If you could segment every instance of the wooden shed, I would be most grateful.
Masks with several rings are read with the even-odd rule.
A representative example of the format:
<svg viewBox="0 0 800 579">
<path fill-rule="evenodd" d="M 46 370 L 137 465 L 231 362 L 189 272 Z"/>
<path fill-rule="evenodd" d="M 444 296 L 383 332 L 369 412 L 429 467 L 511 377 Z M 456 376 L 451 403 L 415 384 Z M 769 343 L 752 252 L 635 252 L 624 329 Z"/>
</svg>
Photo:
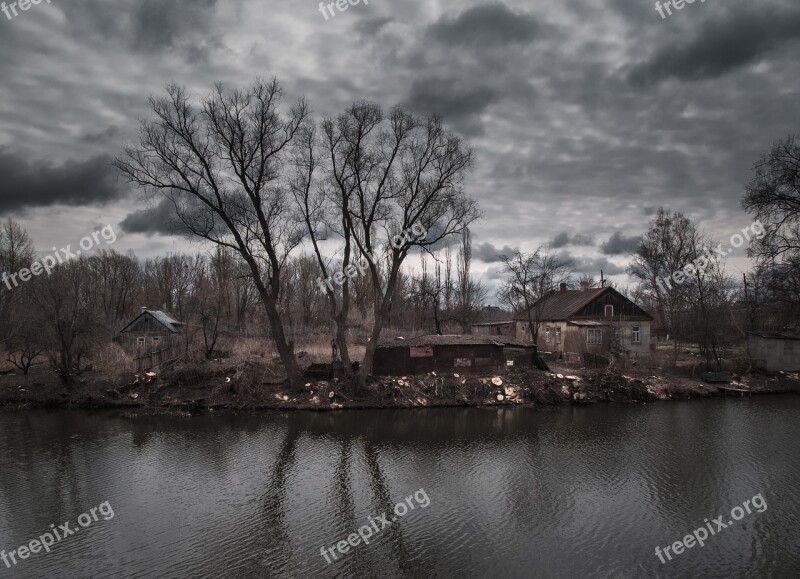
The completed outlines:
<svg viewBox="0 0 800 579">
<path fill-rule="evenodd" d="M 401 338 L 382 339 L 378 345 L 373 364 L 373 374 L 378 375 L 393 375 L 420 374 L 434 371 L 441 372 L 470 373 L 498 373 L 511 366 L 533 366 L 537 348 L 531 344 L 500 336 L 448 335 L 425 335 L 407 339 Z"/>
<path fill-rule="evenodd" d="M 134 357 L 134 371 L 138 372 L 156 369 L 162 364 L 177 357 L 185 343 L 184 324 L 174 319 L 163 311 L 142 308 L 141 313 L 120 331 L 122 347 Z"/>
<path fill-rule="evenodd" d="M 756 366 L 768 372 L 784 371 L 789 372 L 800 371 L 800 333 L 793 331 L 748 331 L 748 348 L 750 357 L 754 359 Z"/>
</svg>

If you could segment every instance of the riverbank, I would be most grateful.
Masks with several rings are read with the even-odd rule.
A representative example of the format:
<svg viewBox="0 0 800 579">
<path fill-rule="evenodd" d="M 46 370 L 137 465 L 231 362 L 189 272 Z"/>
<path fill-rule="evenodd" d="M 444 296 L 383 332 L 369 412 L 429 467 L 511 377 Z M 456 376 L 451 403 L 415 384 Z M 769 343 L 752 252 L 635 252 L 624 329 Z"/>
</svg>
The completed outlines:
<svg viewBox="0 0 800 579">
<path fill-rule="evenodd" d="M 551 372 L 528 369 L 514 369 L 497 376 L 452 373 L 373 378 L 363 388 L 344 380 L 308 381 L 301 392 L 292 391 L 276 377 L 269 365 L 248 362 L 236 365 L 215 362 L 178 366 L 161 374 L 133 376 L 124 372 L 113 374 L 94 371 L 85 373 L 73 389 L 64 388 L 45 368 L 26 377 L 10 375 L 0 376 L 0 409 L 8 411 L 32 408 L 111 408 L 157 412 L 184 412 L 200 410 L 240 411 L 245 410 L 306 410 L 323 411 L 349 409 L 440 407 L 449 406 L 535 406 L 565 404 L 592 404 L 606 402 L 641 402 L 663 400 L 680 400 L 721 395 L 717 384 L 706 384 L 696 377 L 665 373 L 654 375 L 644 370 L 589 370 L 551 365 Z M 750 390 L 752 394 L 800 392 L 800 375 L 794 373 L 771 375 L 752 374 L 734 377 L 731 387 Z"/>
</svg>

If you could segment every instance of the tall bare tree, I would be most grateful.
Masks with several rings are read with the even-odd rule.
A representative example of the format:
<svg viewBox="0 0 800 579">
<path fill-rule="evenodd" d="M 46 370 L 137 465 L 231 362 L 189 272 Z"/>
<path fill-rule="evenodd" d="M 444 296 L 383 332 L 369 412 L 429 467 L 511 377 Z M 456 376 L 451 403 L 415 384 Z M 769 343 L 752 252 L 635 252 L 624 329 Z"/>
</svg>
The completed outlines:
<svg viewBox="0 0 800 579">
<path fill-rule="evenodd" d="M 293 388 L 302 387 L 302 375 L 294 353 L 294 343 L 288 339 L 279 311 L 281 276 L 288 257 L 302 237 L 298 221 L 292 217 L 284 179 L 288 148 L 306 122 L 309 112 L 302 98 L 286 113 L 281 108 L 283 93 L 278 82 L 258 79 L 247 88 L 227 90 L 220 83 L 196 104 L 185 88 L 173 84 L 167 87 L 165 97 L 150 97 L 152 117 L 141 122 L 140 143 L 128 146 L 115 162 L 118 169 L 132 182 L 151 193 L 162 193 L 171 201 L 181 225 L 193 235 L 237 252 L 247 264 L 269 321 L 272 337 Z"/>
<path fill-rule="evenodd" d="M 373 325 L 360 373 L 362 380 L 371 373 L 374 355 L 381 332 L 391 313 L 398 286 L 402 282 L 401 266 L 414 247 L 430 248 L 452 235 L 458 234 L 478 217 L 477 205 L 462 190 L 463 179 L 472 162 L 472 152 L 435 117 L 419 118 L 395 106 L 387 116 L 378 104 L 362 101 L 354 104 L 335 119 L 326 119 L 321 126 L 321 143 L 317 148 L 311 135 L 304 141 L 305 161 L 297 164 L 304 170 L 303 177 L 296 181 L 296 197 L 304 215 L 307 229 L 324 275 L 328 278 L 328 268 L 315 234 L 323 221 L 340 237 L 341 251 L 342 304 L 331 309 L 337 322 L 337 339 L 342 343 L 342 323 L 349 308 L 349 276 L 354 274 L 357 260 L 365 266 L 372 283 Z M 335 300 L 335 292 L 328 289 L 328 299 Z M 316 182 L 313 174 L 317 169 L 322 174 Z"/>
</svg>

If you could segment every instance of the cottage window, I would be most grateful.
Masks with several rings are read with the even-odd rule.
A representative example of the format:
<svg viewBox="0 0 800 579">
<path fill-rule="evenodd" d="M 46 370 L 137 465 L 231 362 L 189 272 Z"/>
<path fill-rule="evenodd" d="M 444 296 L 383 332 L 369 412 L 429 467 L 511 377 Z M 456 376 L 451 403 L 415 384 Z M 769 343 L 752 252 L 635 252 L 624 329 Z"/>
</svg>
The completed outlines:
<svg viewBox="0 0 800 579">
<path fill-rule="evenodd" d="M 612 305 L 606 305 L 605 308 L 605 316 L 608 317 L 613 317 L 614 313 L 614 306 Z"/>
<path fill-rule="evenodd" d="M 152 341 L 154 344 L 158 344 L 160 341 L 160 337 L 154 337 L 153 336 Z"/>
<path fill-rule="evenodd" d="M 137 337 L 137 344 L 145 344 L 146 342 L 146 337 Z"/>
<path fill-rule="evenodd" d="M 600 329 L 587 329 L 587 344 L 602 344 L 602 335 Z"/>
<path fill-rule="evenodd" d="M 561 342 L 561 328 L 556 326 L 555 331 L 555 340 L 556 344 L 560 344 Z"/>
<path fill-rule="evenodd" d="M 637 326 L 632 326 L 631 331 L 631 342 L 636 344 L 641 343 L 641 335 L 640 326 L 636 325 Z"/>
<path fill-rule="evenodd" d="M 551 331 L 549 326 L 548 326 L 546 327 L 545 328 L 545 343 L 550 343 L 550 341 Z"/>
</svg>

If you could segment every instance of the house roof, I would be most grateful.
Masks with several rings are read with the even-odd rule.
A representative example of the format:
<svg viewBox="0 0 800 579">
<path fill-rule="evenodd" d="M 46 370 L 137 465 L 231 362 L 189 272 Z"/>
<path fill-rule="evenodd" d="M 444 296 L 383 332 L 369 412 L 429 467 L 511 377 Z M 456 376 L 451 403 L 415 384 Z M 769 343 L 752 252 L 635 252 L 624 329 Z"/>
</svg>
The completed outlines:
<svg viewBox="0 0 800 579">
<path fill-rule="evenodd" d="M 383 338 L 379 340 L 378 347 L 383 348 L 420 347 L 431 346 L 476 345 L 489 345 L 527 347 L 531 347 L 532 344 L 523 342 L 510 337 L 498 336 L 456 335 L 423 335 L 419 336 L 406 338 L 401 337 L 389 338 Z"/>
<path fill-rule="evenodd" d="M 566 320 L 575 315 L 583 308 L 596 299 L 609 292 L 614 292 L 622 299 L 630 302 L 635 306 L 629 299 L 609 286 L 601 288 L 590 288 L 585 291 L 577 290 L 553 291 L 540 299 L 544 301 L 542 311 L 539 319 L 543 321 L 552 320 Z M 528 318 L 524 313 L 514 319 L 524 321 Z M 650 315 L 643 311 L 647 319 L 653 319 Z M 531 308 L 537 307 L 538 301 Z"/>
<path fill-rule="evenodd" d="M 578 290 L 554 291 L 542 298 L 544 301 L 544 306 L 539 319 L 544 320 L 565 320 L 574 314 L 595 299 L 604 293 L 610 290 L 609 286 L 602 288 L 591 288 L 584 292 Z M 515 319 L 522 320 L 527 319 L 526 315 L 520 315 Z M 535 303 L 533 307 L 537 307 Z"/>
<path fill-rule="evenodd" d="M 179 333 L 181 328 L 184 324 L 176 320 L 164 312 L 159 310 L 155 310 L 143 309 L 139 315 L 137 316 L 122 329 L 120 333 L 125 333 L 133 324 L 143 316 L 148 314 L 159 323 L 172 333 Z"/>
<path fill-rule="evenodd" d="M 758 336 L 762 338 L 769 339 L 792 340 L 800 340 L 800 333 L 795 332 L 781 331 L 749 331 L 746 333 Z"/>
<path fill-rule="evenodd" d="M 489 322 L 478 323 L 472 324 L 472 327 L 478 327 L 491 326 L 504 325 L 513 324 L 516 322 L 513 320 L 509 320 L 505 321 L 501 321 Z"/>
</svg>

